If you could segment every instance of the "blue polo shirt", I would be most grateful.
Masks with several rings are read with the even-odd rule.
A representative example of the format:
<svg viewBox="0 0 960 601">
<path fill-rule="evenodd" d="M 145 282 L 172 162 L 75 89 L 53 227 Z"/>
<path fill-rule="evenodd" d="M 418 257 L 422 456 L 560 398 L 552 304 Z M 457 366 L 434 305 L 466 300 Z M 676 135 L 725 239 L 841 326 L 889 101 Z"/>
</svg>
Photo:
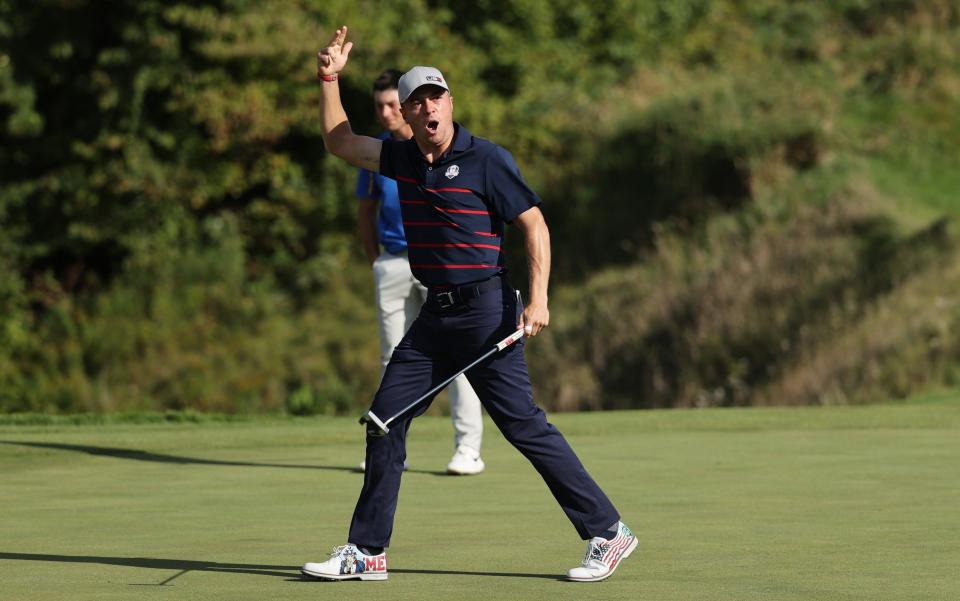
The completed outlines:
<svg viewBox="0 0 960 601">
<path fill-rule="evenodd" d="M 395 180 L 361 168 L 359 172 L 356 189 L 356 195 L 359 199 L 379 201 L 378 220 L 378 235 L 380 243 L 386 251 L 392 254 L 397 254 L 407 250 L 407 245 L 402 220 L 397 185 Z M 382 140 L 388 140 L 392 139 L 388 131 L 377 137 Z"/>
<path fill-rule="evenodd" d="M 450 149 L 432 164 L 427 162 L 413 139 L 405 141 L 384 140 L 380 157 L 380 174 L 396 180 L 412 272 L 426 286 L 449 286 L 481 281 L 503 272 L 504 260 L 502 249 L 504 225 L 542 201 L 524 181 L 510 153 L 489 141 L 474 136 L 462 126 L 455 123 L 455 137 Z"/>
</svg>

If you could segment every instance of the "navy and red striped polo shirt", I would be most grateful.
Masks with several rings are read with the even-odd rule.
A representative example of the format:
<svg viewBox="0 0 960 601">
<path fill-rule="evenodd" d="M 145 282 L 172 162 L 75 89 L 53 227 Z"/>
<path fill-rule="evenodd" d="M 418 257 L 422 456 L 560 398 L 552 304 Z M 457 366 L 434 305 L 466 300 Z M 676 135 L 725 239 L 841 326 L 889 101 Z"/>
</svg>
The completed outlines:
<svg viewBox="0 0 960 601">
<path fill-rule="evenodd" d="M 431 164 L 427 162 L 413 138 L 406 141 L 384 140 L 380 158 L 380 173 L 397 181 L 412 274 L 423 284 L 429 286 L 460 285 L 484 280 L 501 273 L 504 267 L 502 244 L 505 223 L 509 223 L 525 211 L 540 204 L 540 199 L 526 184 L 509 152 L 487 140 L 475 137 L 461 125 L 455 124 L 454 142 L 446 153 Z"/>
</svg>

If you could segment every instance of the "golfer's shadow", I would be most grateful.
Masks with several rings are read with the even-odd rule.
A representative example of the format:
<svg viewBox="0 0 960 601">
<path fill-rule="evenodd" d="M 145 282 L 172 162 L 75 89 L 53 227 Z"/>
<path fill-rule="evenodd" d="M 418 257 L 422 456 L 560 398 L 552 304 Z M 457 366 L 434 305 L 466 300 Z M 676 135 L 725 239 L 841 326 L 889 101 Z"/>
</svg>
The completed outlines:
<svg viewBox="0 0 960 601">
<path fill-rule="evenodd" d="M 210 562 L 186 560 L 132 557 L 83 556 L 0 552 L 0 560 L 16 560 L 40 562 L 75 563 L 86 563 L 163 570 L 178 571 L 175 575 L 153 585 L 162 586 L 189 571 L 250 574 L 288 578 L 300 572 L 298 566 L 288 566 Z"/>
<path fill-rule="evenodd" d="M 0 560 L 15 560 L 41 562 L 100 564 L 150 569 L 176 571 L 177 573 L 157 583 L 130 583 L 134 586 L 169 586 L 171 581 L 189 572 L 210 572 L 248 574 L 278 577 L 283 577 L 289 581 L 314 582 L 316 580 L 300 578 L 300 566 L 208 562 L 189 560 L 129 557 L 83 556 L 0 552 Z M 478 576 L 531 578 L 563 580 L 553 575 L 539 574 L 485 572 L 444 570 L 390 569 L 391 574 L 419 574 L 461 576 Z"/>
<path fill-rule="evenodd" d="M 93 455 L 140 461 L 188 465 L 232 466 L 241 467 L 254 467 L 308 469 L 361 473 L 359 469 L 353 467 L 249 462 L 217 460 L 187 457 L 154 453 L 140 450 L 59 443 L 36 442 L 30 441 L 0 441 L 0 444 L 15 445 L 85 453 Z M 406 470 L 411 473 L 416 473 L 447 476 L 445 472 L 426 470 L 412 470 Z"/>
</svg>

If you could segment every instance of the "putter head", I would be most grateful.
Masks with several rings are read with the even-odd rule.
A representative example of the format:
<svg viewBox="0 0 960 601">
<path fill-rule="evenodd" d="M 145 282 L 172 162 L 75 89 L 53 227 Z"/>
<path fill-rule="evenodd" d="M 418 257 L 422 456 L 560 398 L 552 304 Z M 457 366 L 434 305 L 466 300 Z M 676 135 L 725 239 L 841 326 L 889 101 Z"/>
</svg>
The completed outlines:
<svg viewBox="0 0 960 601">
<path fill-rule="evenodd" d="M 360 418 L 359 423 L 367 425 L 367 433 L 373 436 L 384 436 L 390 431 L 386 424 L 377 417 L 372 411 L 369 411 Z"/>
</svg>

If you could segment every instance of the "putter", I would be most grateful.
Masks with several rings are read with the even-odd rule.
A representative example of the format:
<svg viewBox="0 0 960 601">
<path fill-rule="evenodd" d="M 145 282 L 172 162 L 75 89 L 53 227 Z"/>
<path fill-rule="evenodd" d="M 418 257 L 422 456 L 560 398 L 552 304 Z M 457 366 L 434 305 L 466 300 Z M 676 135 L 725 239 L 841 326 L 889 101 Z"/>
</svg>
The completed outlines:
<svg viewBox="0 0 960 601">
<path fill-rule="evenodd" d="M 381 420 L 370 410 L 358 420 L 361 424 L 372 423 L 380 432 L 379 436 L 386 435 L 389 431 L 389 424 L 425 400 L 438 392 L 459 376 L 494 354 L 504 349 L 525 336 L 522 328 L 515 331 L 471 363 L 448 378 L 402 409 L 395 415 L 385 420 Z"/>
</svg>

